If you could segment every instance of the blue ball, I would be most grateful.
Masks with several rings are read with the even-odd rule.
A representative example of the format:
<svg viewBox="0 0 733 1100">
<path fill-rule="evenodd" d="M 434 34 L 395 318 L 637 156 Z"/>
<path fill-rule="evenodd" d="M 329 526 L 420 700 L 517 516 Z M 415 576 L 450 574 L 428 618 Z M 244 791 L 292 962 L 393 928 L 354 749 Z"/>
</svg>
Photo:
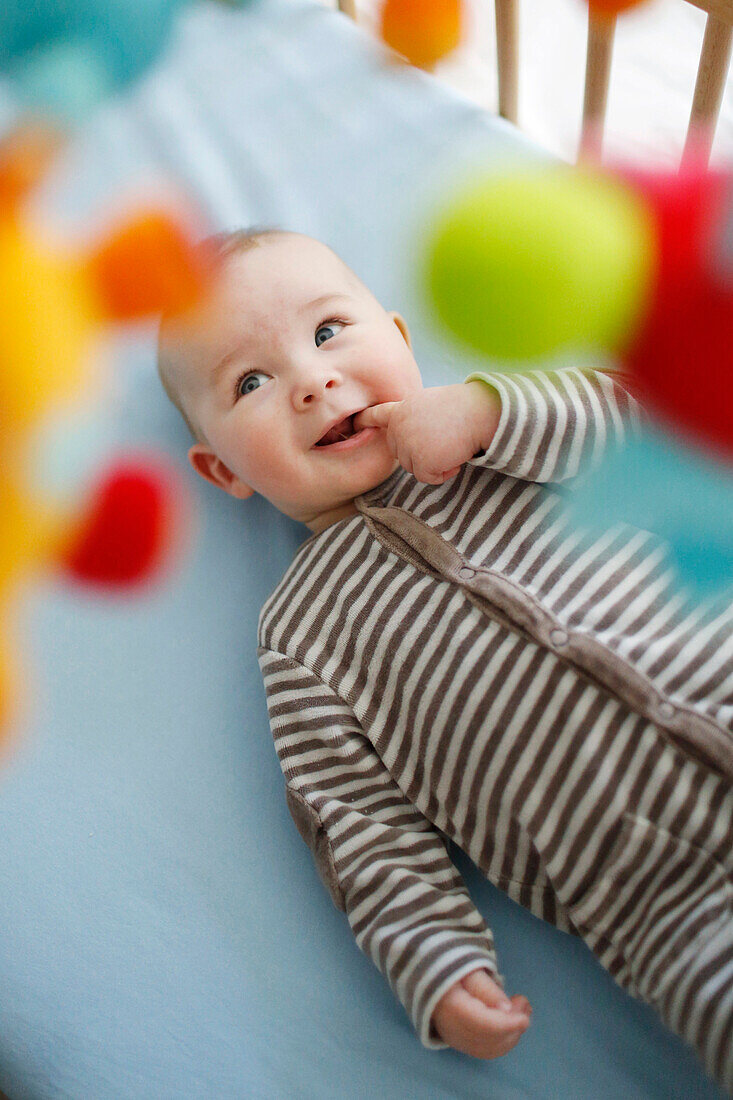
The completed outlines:
<svg viewBox="0 0 733 1100">
<path fill-rule="evenodd" d="M 122 86 L 140 74 L 157 55 L 167 38 L 174 13 L 187 0 L 37 0 L 32 5 L 26 0 L 5 0 L 0 7 L 0 69 L 15 81 L 21 99 L 37 108 L 47 108 L 65 115 L 77 116 L 109 92 Z"/>
<path fill-rule="evenodd" d="M 703 452 L 678 443 L 673 437 L 647 428 L 640 437 L 609 453 L 596 471 L 589 474 L 568 497 L 572 522 L 592 536 L 618 523 L 625 523 L 654 533 L 666 542 L 681 586 L 695 599 L 715 598 L 733 587 L 733 467 L 710 458 Z"/>
</svg>

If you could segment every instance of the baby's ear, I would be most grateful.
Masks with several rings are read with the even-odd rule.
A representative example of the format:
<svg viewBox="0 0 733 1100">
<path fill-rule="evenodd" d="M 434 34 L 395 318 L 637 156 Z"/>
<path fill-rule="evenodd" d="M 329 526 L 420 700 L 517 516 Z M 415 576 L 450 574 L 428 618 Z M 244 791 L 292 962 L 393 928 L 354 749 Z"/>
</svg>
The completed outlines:
<svg viewBox="0 0 733 1100">
<path fill-rule="evenodd" d="M 389 315 L 392 319 L 400 331 L 408 346 L 412 351 L 411 339 L 407 324 L 400 314 L 392 310 Z"/>
<path fill-rule="evenodd" d="M 254 494 L 254 490 L 237 478 L 206 444 L 197 443 L 191 446 L 188 452 L 189 461 L 195 471 L 206 480 L 238 499 L 245 499 L 250 497 Z"/>
</svg>

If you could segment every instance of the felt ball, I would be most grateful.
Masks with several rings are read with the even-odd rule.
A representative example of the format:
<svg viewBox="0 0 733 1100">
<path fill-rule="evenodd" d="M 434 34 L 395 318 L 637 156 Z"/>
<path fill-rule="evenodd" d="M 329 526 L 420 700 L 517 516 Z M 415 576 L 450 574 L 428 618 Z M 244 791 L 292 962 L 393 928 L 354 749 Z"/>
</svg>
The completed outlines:
<svg viewBox="0 0 733 1100">
<path fill-rule="evenodd" d="M 6 442 L 10 435 L 21 435 L 35 419 L 56 402 L 62 402 L 75 396 L 87 383 L 89 358 L 92 351 L 91 332 L 98 319 L 86 280 L 74 257 L 63 255 L 29 234 L 13 217 L 0 218 L 0 300 L 3 304 L 3 321 L 0 327 L 0 362 L 4 365 L 0 377 L 0 442 Z"/>
<path fill-rule="evenodd" d="M 157 210 L 141 212 L 116 231 L 110 234 L 89 256 L 88 270 L 108 317 L 124 321 L 159 312 L 174 313 L 183 312 L 199 300 L 204 289 L 206 270 L 201 254 L 189 242 L 183 230 L 169 217 Z"/>
<path fill-rule="evenodd" d="M 113 90 L 114 85 L 110 73 L 92 43 L 62 40 L 37 49 L 21 64 L 16 64 L 11 71 L 14 89 L 26 112 L 40 112 L 45 116 L 52 115 L 61 124 L 71 124 L 83 121 L 93 108 Z"/>
<path fill-rule="evenodd" d="M 174 11 L 181 6 L 182 0 L 36 0 L 32 5 L 23 0 L 5 0 L 0 7 L 0 68 L 9 74 L 21 99 L 27 97 L 32 106 L 49 108 L 66 117 L 77 118 L 103 96 L 133 79 L 148 66 L 160 50 L 167 36 Z"/>
<path fill-rule="evenodd" d="M 9 215 L 45 175 L 62 147 L 63 139 L 59 131 L 45 123 L 35 122 L 22 125 L 10 130 L 0 141 L 0 211 L 3 216 Z"/>
<path fill-rule="evenodd" d="M 381 12 L 381 36 L 385 43 L 417 67 L 429 68 L 457 47 L 460 41 L 462 30 L 462 0 L 385 0 Z"/>
<path fill-rule="evenodd" d="M 77 580 L 97 587 L 119 589 L 153 579 L 164 564 L 181 529 L 180 496 L 176 482 L 170 473 L 141 460 L 128 458 L 119 460 L 102 475 L 91 493 L 87 509 L 60 562 L 68 575 Z"/>
<path fill-rule="evenodd" d="M 18 624 L 19 611 L 17 607 L 2 605 L 2 615 L 4 630 L 0 640 L 0 763 L 4 764 L 18 732 L 28 726 L 30 701 L 36 694 L 34 686 L 20 666 L 20 653 L 21 645 L 17 640 L 21 633 Z"/>
<path fill-rule="evenodd" d="M 610 18 L 614 17 L 631 8 L 639 5 L 645 0 L 588 0 L 588 5 L 592 14 Z"/>
<path fill-rule="evenodd" d="M 3 536 L 0 540 L 0 606 L 5 602 L 9 590 L 16 586 L 29 571 L 40 566 L 53 547 L 62 521 L 58 516 L 31 499 L 14 480 L 4 473 L 0 479 L 0 502 L 3 518 Z"/>
<path fill-rule="evenodd" d="M 658 254 L 653 291 L 642 325 L 624 352 L 623 365 L 634 376 L 646 408 L 672 429 L 733 462 L 733 173 L 691 168 L 674 174 L 627 173 L 628 182 L 638 188 L 655 223 Z"/>
<path fill-rule="evenodd" d="M 696 600 L 719 594 L 733 586 L 733 474 L 727 466 L 655 427 L 648 426 L 637 437 L 607 452 L 597 469 L 579 481 L 567 499 L 570 520 L 592 538 L 618 523 L 624 523 L 655 533 L 666 545 L 679 582 Z"/>
<path fill-rule="evenodd" d="M 547 356 L 566 348 L 601 348 L 612 351 L 625 342 L 641 316 L 650 281 L 654 252 L 653 230 L 643 202 L 624 184 L 598 173 L 562 167 L 538 169 L 525 168 L 500 174 L 494 172 L 473 180 L 459 190 L 435 220 L 436 227 L 428 237 L 423 275 L 438 317 L 456 338 L 476 352 L 508 361 Z"/>
</svg>

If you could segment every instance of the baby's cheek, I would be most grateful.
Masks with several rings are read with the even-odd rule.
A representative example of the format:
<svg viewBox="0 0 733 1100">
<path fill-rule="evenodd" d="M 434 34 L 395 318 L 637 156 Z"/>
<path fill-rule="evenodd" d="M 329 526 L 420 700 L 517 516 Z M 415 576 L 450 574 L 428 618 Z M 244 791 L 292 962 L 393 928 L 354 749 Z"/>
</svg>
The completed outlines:
<svg viewBox="0 0 733 1100">
<path fill-rule="evenodd" d="M 391 379 L 392 396 L 384 400 L 405 401 L 416 397 L 423 391 L 422 381 L 416 370 L 412 371 L 406 369 L 403 373 L 395 378 Z"/>
<path fill-rule="evenodd" d="M 241 469 L 240 473 L 244 480 L 249 480 L 255 489 L 261 491 L 273 484 L 287 483 L 287 464 L 283 447 L 275 430 L 259 432 L 247 432 L 240 442 L 238 448 L 238 456 Z"/>
</svg>

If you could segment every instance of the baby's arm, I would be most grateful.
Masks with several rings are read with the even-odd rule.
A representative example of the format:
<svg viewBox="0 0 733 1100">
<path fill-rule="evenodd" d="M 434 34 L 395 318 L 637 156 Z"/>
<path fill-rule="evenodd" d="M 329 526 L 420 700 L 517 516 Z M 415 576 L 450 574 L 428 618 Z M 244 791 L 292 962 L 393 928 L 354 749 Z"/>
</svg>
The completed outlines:
<svg viewBox="0 0 733 1100">
<path fill-rule="evenodd" d="M 355 419 L 356 427 L 377 426 L 385 429 L 389 444 L 401 465 L 423 482 L 439 484 L 456 474 L 466 461 L 524 479 L 539 482 L 562 481 L 573 477 L 600 458 L 605 449 L 637 431 L 643 413 L 618 376 L 598 371 L 566 368 L 558 370 L 499 373 L 480 372 L 470 376 L 466 383 L 425 389 L 400 402 L 382 404 L 366 410 Z"/>
<path fill-rule="evenodd" d="M 467 383 L 483 385 L 501 404 L 501 416 L 492 440 L 485 453 L 472 459 L 472 464 L 486 466 L 525 480 L 540 482 L 563 482 L 596 465 L 606 450 L 638 432 L 644 416 L 643 411 L 629 391 L 621 373 L 577 368 L 564 368 L 549 371 L 534 370 L 512 373 L 477 372 L 470 376 Z"/>
<path fill-rule="evenodd" d="M 434 1049 L 449 1045 L 487 1058 L 504 1052 L 507 1041 L 505 1011 L 487 1008 L 470 992 L 471 986 L 492 997 L 483 978 L 474 978 L 462 994 L 458 986 L 469 975 L 483 969 L 492 989 L 500 989 L 492 936 L 472 902 L 438 832 L 401 791 L 366 737 L 350 707 L 315 674 L 287 656 L 259 649 L 276 749 L 286 778 L 288 802 L 297 827 L 314 854 L 317 868 L 336 905 L 345 911 L 360 949 L 372 959 L 404 1006 L 423 1045 Z"/>
</svg>

